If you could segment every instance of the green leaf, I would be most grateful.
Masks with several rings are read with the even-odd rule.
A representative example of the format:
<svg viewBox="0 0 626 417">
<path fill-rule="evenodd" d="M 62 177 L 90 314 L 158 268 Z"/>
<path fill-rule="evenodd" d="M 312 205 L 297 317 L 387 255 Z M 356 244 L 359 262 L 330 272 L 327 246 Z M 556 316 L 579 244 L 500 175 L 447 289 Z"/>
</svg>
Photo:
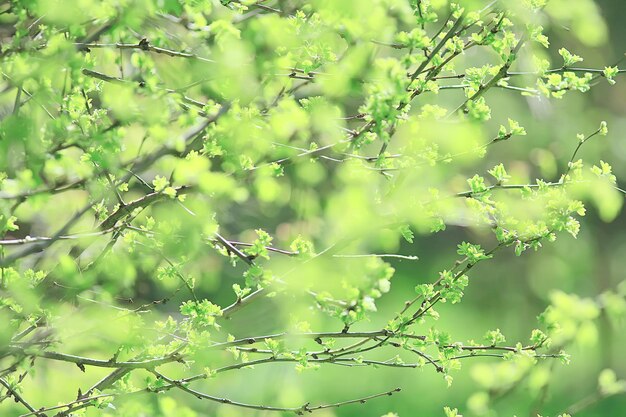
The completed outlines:
<svg viewBox="0 0 626 417">
<path fill-rule="evenodd" d="M 488 189 L 486 184 L 485 183 L 485 179 L 477 174 L 471 178 L 467 180 L 467 182 L 470 187 L 472 193 L 475 194 L 480 194 L 486 192 Z"/>
<path fill-rule="evenodd" d="M 489 346 L 497 346 L 497 345 L 505 342 L 506 341 L 505 337 L 500 331 L 500 329 L 495 329 L 497 330 L 492 330 L 487 332 L 484 337 L 484 338 Z"/>
<path fill-rule="evenodd" d="M 405 225 L 400 228 L 400 232 L 403 238 L 409 243 L 413 243 L 414 239 L 414 233 L 413 233 L 408 225 Z"/>
<path fill-rule="evenodd" d="M 613 78 L 618 75 L 619 71 L 618 67 L 605 67 L 603 71 L 603 75 L 611 85 L 613 85 L 617 82 Z"/>
<path fill-rule="evenodd" d="M 566 68 L 571 66 L 579 62 L 582 62 L 583 60 L 580 56 L 576 55 L 575 55 L 570 52 L 565 48 L 560 48 L 558 52 L 562 57 L 564 62 L 564 67 Z"/>
<path fill-rule="evenodd" d="M 162 176 L 157 175 L 153 181 L 152 183 L 156 192 L 160 192 L 164 190 L 165 188 L 169 186 L 169 180 Z"/>
<path fill-rule="evenodd" d="M 488 171 L 488 173 L 493 176 L 496 180 L 498 184 L 502 184 L 508 181 L 511 177 L 507 173 L 502 163 L 497 165 L 492 169 Z"/>
</svg>

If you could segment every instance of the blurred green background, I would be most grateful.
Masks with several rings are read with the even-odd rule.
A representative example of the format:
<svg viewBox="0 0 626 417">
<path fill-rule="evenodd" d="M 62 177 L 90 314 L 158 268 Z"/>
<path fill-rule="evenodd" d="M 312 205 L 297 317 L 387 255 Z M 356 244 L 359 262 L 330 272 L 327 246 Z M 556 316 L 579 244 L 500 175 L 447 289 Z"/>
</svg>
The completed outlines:
<svg viewBox="0 0 626 417">
<path fill-rule="evenodd" d="M 491 404 L 495 412 L 483 407 L 489 388 L 486 373 L 501 382 L 517 376 L 496 358 L 467 359 L 449 389 L 441 376 L 428 367 L 422 370 L 384 369 L 347 369 L 323 367 L 318 371 L 299 374 L 290 366 L 267 368 L 257 367 L 242 384 L 241 374 L 220 378 L 218 385 L 225 393 L 250 391 L 245 398 L 271 401 L 279 390 L 290 402 L 339 400 L 398 387 L 404 389 L 400 394 L 368 402 L 365 406 L 355 405 L 319 412 L 318 416 L 378 416 L 393 411 L 401 417 L 443 415 L 442 406 L 457 407 L 463 415 L 516 416 L 556 416 L 571 406 L 593 398 L 601 371 L 608 368 L 615 370 L 618 378 L 626 378 L 626 327 L 601 316 L 586 335 L 566 349 L 572 356 L 571 364 L 548 363 L 509 391 L 490 393 L 495 399 Z M 462 304 L 440 307 L 440 327 L 450 331 L 457 341 L 472 338 L 499 327 L 510 343 L 527 339 L 531 329 L 537 327 L 537 317 L 550 302 L 550 295 L 557 291 L 593 298 L 626 280 L 626 216 L 622 208 L 611 222 L 603 221 L 593 204 L 588 204 L 578 239 L 563 235 L 556 244 L 547 244 L 542 250 L 517 257 L 510 251 L 498 255 L 495 260 L 481 264 L 471 272 L 471 283 Z M 587 94 L 572 93 L 562 100 L 529 99 L 504 92 L 491 92 L 488 97 L 496 121 L 514 113 L 529 135 L 514 143 L 491 149 L 483 166 L 492 166 L 501 161 L 515 166 L 510 156 L 513 147 L 519 166 L 556 181 L 576 144 L 576 133 L 594 131 L 601 120 L 607 120 L 610 134 L 586 144 L 579 156 L 592 163 L 603 160 L 612 164 L 619 185 L 626 183 L 626 81 L 622 75 L 614 87 L 602 80 Z M 461 227 L 449 227 L 444 233 L 417 238 L 414 244 L 403 244 L 398 253 L 419 255 L 420 261 L 389 261 L 396 269 L 391 292 L 380 301 L 378 317 L 390 317 L 417 283 L 429 282 L 454 261 L 454 241 L 481 241 L 481 236 Z M 590 44 L 573 36 L 571 28 L 565 25 L 552 25 L 548 30 L 554 62 L 558 62 L 557 48 L 563 46 L 586 59 L 582 66 L 596 68 L 617 64 L 623 69 L 626 47 L 626 2 L 619 0 L 599 0 L 598 4 L 606 22 L 606 37 L 601 26 L 595 27 L 597 37 Z M 584 417 L 626 416 L 626 395 L 618 395 L 597 402 L 575 414 Z M 248 325 L 251 331 L 277 330 L 274 312 L 269 308 L 265 311 L 256 309 L 242 314 L 232 326 L 240 331 Z M 246 415 L 238 410 L 221 407 L 218 416 Z M 353 330 L 377 328 L 381 323 L 363 323 Z M 545 378 L 549 378 L 547 389 L 543 389 Z M 571 0 L 572 9 L 576 9 L 576 0 Z"/>
<path fill-rule="evenodd" d="M 202 385 L 202 391 L 244 402 L 270 404 L 329 403 L 402 387 L 399 394 L 359 404 L 315 412 L 318 417 L 380 416 L 393 411 L 401 417 L 442 416 L 444 406 L 455 407 L 465 416 L 556 416 L 575 404 L 582 404 L 597 393 L 598 377 L 604 369 L 613 369 L 618 378 L 626 379 L 626 326 L 602 315 L 596 320 L 583 324 L 581 334 L 566 350 L 572 355 L 569 366 L 550 360 L 528 373 L 496 358 L 473 358 L 465 360 L 451 387 L 429 366 L 419 369 L 322 367 L 318 370 L 298 373 L 292 364 L 272 364 L 225 374 Z M 538 252 L 529 251 L 517 258 L 511 250 L 503 251 L 492 261 L 482 263 L 472 270 L 463 304 L 440 306 L 438 328 L 451 332 L 455 340 L 479 339 L 486 331 L 498 328 L 507 336 L 507 345 L 527 340 L 532 329 L 538 327 L 537 318 L 553 300 L 565 300 L 559 292 L 594 298 L 626 280 L 626 209 L 614 204 L 618 212 L 608 213 L 596 210 L 592 197 L 577 240 L 563 234 L 556 244 L 547 244 Z M 622 189 L 626 184 L 626 75 L 619 75 L 613 87 L 603 79 L 587 94 L 571 92 L 562 101 L 526 97 L 502 90 L 488 92 L 487 99 L 494 114 L 489 126 L 495 132 L 499 123 L 511 116 L 527 129 L 528 136 L 491 148 L 480 166 L 487 169 L 502 161 L 514 172 L 526 172 L 531 177 L 557 181 L 577 143 L 576 134 L 593 132 L 606 119 L 611 133 L 606 137 L 596 137 L 584 146 L 579 156 L 593 165 L 602 160 L 610 163 Z M 553 62 L 561 62 L 556 50 L 562 46 L 586 59 L 581 65 L 594 69 L 616 64 L 626 69 L 626 3 L 622 0 L 597 0 L 606 24 L 586 20 L 586 10 L 575 0 L 552 0 L 554 10 L 559 10 L 565 23 L 546 25 Z M 486 231 L 450 226 L 445 232 L 416 238 L 414 244 L 405 243 L 395 252 L 419 256 L 419 261 L 388 259 L 396 270 L 391 292 L 380 299 L 374 321 L 357 324 L 351 331 L 381 329 L 418 284 L 435 281 L 438 272 L 453 265 L 457 243 L 464 241 L 484 243 L 489 247 Z M 245 308 L 223 326 L 238 337 L 276 333 L 304 319 L 317 331 L 315 315 L 307 307 L 264 300 L 251 308 Z M 231 285 L 241 279 L 241 269 L 216 268 L 212 258 L 206 261 L 207 272 L 199 284 L 199 295 L 225 307 L 233 301 Z M 201 415 L 222 417 L 276 415 L 209 403 L 184 394 L 172 393 L 179 401 L 177 406 L 164 397 L 146 396 L 146 403 L 159 401 L 161 409 L 171 409 L 171 415 L 184 416 L 186 407 L 207 411 Z M 583 417 L 626 416 L 626 394 L 595 402 L 575 415 Z M 138 302 L 169 295 L 148 277 L 139 277 L 133 289 Z M 249 229 L 256 227 L 248 214 L 259 207 L 236 207 L 222 219 L 226 229 L 237 219 Z M 50 386 L 34 385 L 41 399 L 72 396 L 67 386 L 61 381 Z M 86 378 L 76 366 L 60 365 L 73 389 Z M 462 100 L 461 93 L 451 92 L 437 101 L 451 109 Z M 184 293 L 161 309 L 163 313 L 175 315 Z M 280 219 L 272 218 L 277 224 L 262 225 L 273 232 L 280 229 Z M 476 173 L 475 168 L 459 173 L 461 180 Z M 107 331 L 116 332 L 127 323 L 111 324 Z M 376 354 L 385 359 L 396 352 L 390 350 Z M 89 415 L 108 412 L 94 409 Z M 45 382 L 45 371 L 37 377 Z M 290 275 L 297 281 L 299 272 Z"/>
<path fill-rule="evenodd" d="M 462 305 L 441 308 L 442 323 L 460 340 L 482 334 L 488 329 L 499 327 L 510 340 L 523 340 L 536 324 L 536 318 L 550 301 L 549 294 L 555 289 L 591 298 L 626 281 L 626 216 L 623 208 L 612 222 L 603 222 L 593 204 L 587 204 L 587 215 L 582 221 L 581 233 L 576 240 L 565 237 L 535 253 L 526 253 L 520 259 L 509 252 L 472 270 L 471 281 Z M 602 81 L 587 94 L 573 94 L 564 100 L 540 101 L 495 92 L 488 96 L 497 120 L 497 111 L 528 116 L 518 121 L 530 132 L 522 141 L 532 168 L 550 177 L 551 170 L 561 169 L 568 160 L 575 142 L 575 133 L 592 131 L 600 120 L 607 120 L 612 129 L 608 137 L 588 144 L 580 156 L 589 161 L 603 160 L 611 163 L 620 185 L 626 182 L 626 83 L 622 81 L 612 87 Z M 486 364 L 494 364 L 494 360 L 477 359 L 467 361 L 450 389 L 435 372 L 367 371 L 355 375 L 353 386 L 375 384 L 382 388 L 395 383 L 404 388 L 404 392 L 391 400 L 371 402 L 366 413 L 356 407 L 350 410 L 338 410 L 338 416 L 374 415 L 392 410 L 403 416 L 441 415 L 441 407 L 446 404 L 458 408 L 462 414 L 476 415 L 485 391 L 478 375 Z M 596 391 L 598 374 L 605 368 L 614 369 L 618 377 L 626 378 L 626 327 L 601 316 L 597 323 L 597 339 L 574 344 L 566 350 L 572 355 L 571 365 L 546 365 L 553 373 L 539 411 L 543 416 L 555 416 L 573 404 L 588 398 Z M 547 33 L 553 46 L 562 45 L 585 58 L 583 67 L 598 68 L 624 61 L 626 49 L 626 2 L 619 0 L 598 0 L 598 4 L 607 26 L 607 37 L 598 45 L 589 45 L 574 38 L 568 26 L 552 25 Z M 393 295 L 402 292 L 399 287 L 409 291 L 416 281 L 426 280 L 450 262 L 450 233 L 457 233 L 457 241 L 481 239 L 463 229 L 450 229 L 430 239 L 419 238 L 413 246 L 402 248 L 401 253 L 417 253 L 420 257 L 419 263 L 394 262 L 397 272 L 394 278 L 394 290 L 383 302 L 394 305 Z M 522 383 L 507 396 L 495 401 L 494 406 L 499 416 L 535 416 L 538 395 L 530 383 Z M 626 395 L 604 399 L 576 414 L 585 417 L 626 416 Z M 487 157 L 495 163 L 505 159 L 510 150 L 507 146 L 490 151 Z M 571 0 L 571 6 L 575 9 L 577 1 Z"/>
</svg>

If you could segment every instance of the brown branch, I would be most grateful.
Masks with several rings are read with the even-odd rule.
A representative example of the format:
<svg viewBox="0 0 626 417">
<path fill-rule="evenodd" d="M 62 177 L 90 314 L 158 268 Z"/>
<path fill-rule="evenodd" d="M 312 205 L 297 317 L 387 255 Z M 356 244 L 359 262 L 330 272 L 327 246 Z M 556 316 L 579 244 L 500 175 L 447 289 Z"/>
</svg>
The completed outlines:
<svg viewBox="0 0 626 417">
<path fill-rule="evenodd" d="M 116 48 L 122 50 L 139 50 L 161 54 L 173 57 L 178 57 L 191 59 L 195 59 L 206 62 L 213 62 L 215 61 L 205 58 L 204 58 L 192 53 L 176 51 L 154 46 L 145 38 L 143 38 L 136 44 L 114 43 L 110 43 L 106 44 L 102 43 L 76 43 L 74 44 L 82 49 L 89 48 Z"/>
<path fill-rule="evenodd" d="M 108 217 L 100 224 L 99 229 L 108 230 L 115 226 L 118 221 L 122 219 L 133 211 L 138 208 L 145 208 L 159 201 L 170 198 L 169 196 L 161 192 L 154 192 L 144 196 L 125 205 L 120 206 L 117 210 Z M 189 191 L 191 187 L 185 186 L 175 188 L 177 194 L 183 194 Z"/>
<path fill-rule="evenodd" d="M 45 415 L 41 414 L 22 397 L 17 391 L 13 389 L 9 383 L 4 380 L 5 379 L 0 378 L 0 384 L 4 386 L 7 390 L 9 394 L 15 399 L 15 401 L 20 403 L 32 413 L 30 414 L 34 414 L 40 417 L 45 417 Z"/>
<path fill-rule="evenodd" d="M 389 396 L 401 390 L 400 388 L 352 400 L 328 404 L 314 406 L 310 406 L 310 402 L 298 407 L 278 407 L 244 403 L 231 400 L 226 398 L 214 396 L 197 391 L 187 387 L 181 382 L 177 380 L 171 379 L 158 372 L 151 370 L 154 375 L 170 384 L 168 388 L 175 387 L 198 398 L 243 408 L 253 409 L 267 411 L 292 412 L 301 415 L 307 412 L 311 412 L 322 409 L 339 407 L 344 405 L 356 403 L 364 403 L 368 400 L 383 396 Z"/>
<path fill-rule="evenodd" d="M 65 235 L 68 231 L 87 211 L 91 209 L 91 203 L 89 203 L 79 211 L 60 229 L 48 240 L 41 241 L 20 251 L 11 254 L 1 259 L 0 260 L 0 266 L 5 266 L 9 265 L 17 260 L 35 253 L 43 251 L 57 241 L 60 237 Z"/>
<path fill-rule="evenodd" d="M 45 351 L 35 351 L 25 350 L 17 345 L 12 345 L 11 348 L 14 352 L 24 353 L 28 355 L 58 361 L 77 364 L 82 370 L 85 365 L 104 368 L 131 369 L 144 369 L 153 368 L 168 363 L 180 361 L 183 359 L 178 352 L 183 348 L 180 347 L 170 354 L 164 357 L 152 359 L 131 361 L 117 361 L 113 359 L 107 360 L 103 360 L 61 353 Z"/>
</svg>

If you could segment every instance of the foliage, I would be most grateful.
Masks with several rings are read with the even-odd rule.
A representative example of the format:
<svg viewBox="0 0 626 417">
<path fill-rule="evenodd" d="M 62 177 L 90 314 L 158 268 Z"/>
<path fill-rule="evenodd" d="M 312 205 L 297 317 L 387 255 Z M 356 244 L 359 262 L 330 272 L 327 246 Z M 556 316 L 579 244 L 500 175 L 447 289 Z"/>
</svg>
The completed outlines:
<svg viewBox="0 0 626 417">
<path fill-rule="evenodd" d="M 555 240 L 578 235 L 587 200 L 595 202 L 604 221 L 616 218 L 624 198 L 609 161 L 582 162 L 584 145 L 609 134 L 606 121 L 570 140 L 571 155 L 557 176 L 542 176 L 513 164 L 515 145 L 537 133 L 522 126 L 515 114 L 489 105 L 493 91 L 521 95 L 532 100 L 557 100 L 588 91 L 603 79 L 614 85 L 625 70 L 604 61 L 597 69 L 577 67 L 584 58 L 550 43 L 542 25 L 570 20 L 576 35 L 591 45 L 600 41 L 585 25 L 595 22 L 598 33 L 603 27 L 592 1 L 581 1 L 584 17 L 566 3 L 399 0 L 277 0 L 116 0 L 90 1 L 13 0 L 2 6 L 2 78 L 0 151 L 0 321 L 0 409 L 4 415 L 197 416 L 210 403 L 209 413 L 289 412 L 299 414 L 365 402 L 401 391 L 397 386 L 348 398 L 342 392 L 310 398 L 271 384 L 229 390 L 228 374 L 241 381 L 263 367 L 291 367 L 301 374 L 327 367 L 424 368 L 436 371 L 450 386 L 467 358 L 488 358 L 473 371 L 481 389 L 469 402 L 473 411 L 490 409 L 489 394 L 506 392 L 546 363 L 569 363 L 568 347 L 576 340 L 593 338 L 594 324 L 602 312 L 618 322 L 626 313 L 626 286 L 590 299 L 557 291 L 527 340 L 511 341 L 498 329 L 484 329 L 486 336 L 462 342 L 438 325 L 441 304 L 461 304 L 475 268 L 509 250 L 519 257 Z M 384 296 L 392 291 L 393 261 L 420 262 L 415 254 L 398 252 L 452 226 L 480 232 L 475 242 L 447 240 L 450 260 L 435 277 L 414 277 L 415 293 L 389 315 L 381 307 Z M 625 385 L 610 368 L 601 373 L 594 401 L 625 392 Z M 510 158 L 488 166 L 485 159 L 496 148 L 511 146 Z M 442 404 L 443 416 L 460 417 L 459 409 Z M 585 404 L 575 403 L 566 411 L 573 414 Z"/>
</svg>

